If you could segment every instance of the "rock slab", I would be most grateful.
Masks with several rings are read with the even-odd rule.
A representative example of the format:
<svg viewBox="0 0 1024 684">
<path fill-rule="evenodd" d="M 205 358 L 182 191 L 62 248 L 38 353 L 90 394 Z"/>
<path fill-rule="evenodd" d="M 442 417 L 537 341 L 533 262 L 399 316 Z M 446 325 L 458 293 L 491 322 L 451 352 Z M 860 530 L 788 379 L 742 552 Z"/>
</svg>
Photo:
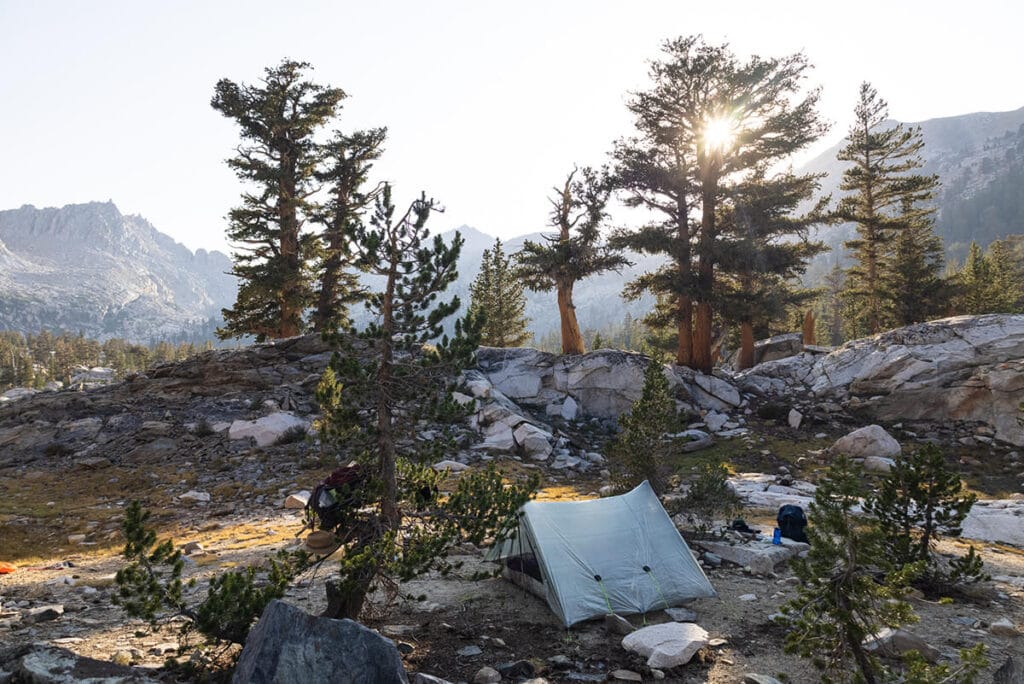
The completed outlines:
<svg viewBox="0 0 1024 684">
<path fill-rule="evenodd" d="M 66 649 L 40 644 L 30 644 L 12 648 L 0 648 L 0 682 L 31 682 L 35 684 L 77 684 L 83 682 L 110 684 L 156 684 L 159 680 L 150 677 L 139 670 L 113 663 L 80 656 Z"/>
<path fill-rule="evenodd" d="M 274 600 L 268 605 L 256 626 L 251 630 L 231 681 L 235 684 L 259 684 L 328 681 L 347 684 L 370 682 L 407 684 L 407 678 L 395 643 L 352 620 L 336 620 L 314 616 L 279 600 Z"/>
</svg>

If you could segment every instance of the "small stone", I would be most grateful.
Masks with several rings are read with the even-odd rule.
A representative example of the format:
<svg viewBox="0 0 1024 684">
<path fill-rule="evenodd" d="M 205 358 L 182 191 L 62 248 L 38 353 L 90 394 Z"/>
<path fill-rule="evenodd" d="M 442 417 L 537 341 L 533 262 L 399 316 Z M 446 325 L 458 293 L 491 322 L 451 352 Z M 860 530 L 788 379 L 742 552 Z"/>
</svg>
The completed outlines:
<svg viewBox="0 0 1024 684">
<path fill-rule="evenodd" d="M 794 429 L 798 429 L 802 422 L 803 418 L 803 414 L 795 409 L 790 409 L 787 420 L 790 427 Z"/>
<path fill-rule="evenodd" d="M 1012 621 L 1006 618 L 1002 618 L 992 623 L 991 623 L 988 629 L 989 633 L 998 636 L 1014 637 L 1020 635 L 1020 631 L 1016 627 Z"/>
<path fill-rule="evenodd" d="M 158 656 L 170 653 L 175 653 L 178 651 L 179 645 L 173 642 L 164 642 L 166 643 L 161 643 L 154 646 L 149 649 L 149 654 Z"/>
<path fill-rule="evenodd" d="M 193 490 L 191 490 L 178 497 L 179 499 L 204 503 L 210 502 L 211 498 L 210 493 Z"/>
<path fill-rule="evenodd" d="M 71 544 L 81 544 L 85 542 L 87 535 L 83 534 L 72 534 L 67 537 L 68 543 Z"/>
<path fill-rule="evenodd" d="M 573 667 L 573 662 L 571 658 L 562 654 L 560 654 L 549 657 L 546 661 L 553 667 L 559 669 L 568 669 Z"/>
<path fill-rule="evenodd" d="M 305 508 L 309 500 L 311 493 L 305 489 L 288 496 L 284 501 L 283 505 L 285 509 L 294 510 L 300 510 Z"/>
<path fill-rule="evenodd" d="M 666 608 L 665 612 L 674 622 L 696 622 L 698 617 L 697 612 L 687 608 L 674 607 L 676 608 Z"/>
<path fill-rule="evenodd" d="M 604 623 L 606 629 L 609 633 L 621 635 L 628 635 L 636 630 L 631 623 L 623 617 L 613 613 L 606 615 Z"/>
<path fill-rule="evenodd" d="M 527 660 L 519 660 L 517 661 L 498 664 L 495 668 L 504 679 L 519 680 L 532 677 L 535 673 L 535 669 L 532 663 Z"/>
<path fill-rule="evenodd" d="M 752 673 L 744 673 L 743 684 L 781 684 L 781 682 L 775 678 L 767 675 Z"/>
<path fill-rule="evenodd" d="M 133 661 L 132 653 L 130 651 L 122 649 L 114 653 L 111 659 L 113 663 L 122 666 L 129 666 Z"/>
<path fill-rule="evenodd" d="M 55 620 L 64 614 L 64 606 L 60 604 L 50 604 L 28 609 L 23 615 L 23 621 L 30 624 Z"/>
<path fill-rule="evenodd" d="M 611 672 L 610 675 L 613 680 L 642 682 L 643 678 L 639 673 L 629 670 L 619 669 Z"/>
<path fill-rule="evenodd" d="M 713 553 L 709 552 L 705 552 L 702 556 L 705 563 L 714 568 L 717 568 L 721 566 L 723 561 L 721 557 Z"/>
<path fill-rule="evenodd" d="M 182 553 L 187 556 L 198 555 L 205 553 L 205 550 L 201 543 L 195 541 L 184 544 L 181 548 Z"/>
<path fill-rule="evenodd" d="M 486 666 L 477 671 L 472 680 L 473 684 L 498 684 L 502 678 L 501 674 L 493 668 Z"/>
<path fill-rule="evenodd" d="M 758 600 L 756 594 L 751 593 L 747 594 L 739 595 L 738 600 L 746 602 L 750 602 Z"/>
<path fill-rule="evenodd" d="M 458 656 L 463 657 L 475 657 L 481 655 L 483 652 L 479 646 L 475 645 L 469 645 L 460 649 L 456 652 Z"/>
</svg>

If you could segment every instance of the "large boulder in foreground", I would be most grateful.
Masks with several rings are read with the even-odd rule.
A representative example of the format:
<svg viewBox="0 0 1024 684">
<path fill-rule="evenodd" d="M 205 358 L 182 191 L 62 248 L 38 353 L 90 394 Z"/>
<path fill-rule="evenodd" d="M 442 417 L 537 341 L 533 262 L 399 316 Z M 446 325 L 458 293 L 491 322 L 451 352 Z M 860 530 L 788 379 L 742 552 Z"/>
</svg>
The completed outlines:
<svg viewBox="0 0 1024 684">
<path fill-rule="evenodd" d="M 311 615 L 282 601 L 274 600 L 266 608 L 258 623 L 250 632 L 232 679 L 233 684 L 290 684 L 294 682 L 353 684 L 372 682 L 383 684 L 407 683 L 399 652 L 392 641 L 354 621 L 329 619 Z"/>
</svg>

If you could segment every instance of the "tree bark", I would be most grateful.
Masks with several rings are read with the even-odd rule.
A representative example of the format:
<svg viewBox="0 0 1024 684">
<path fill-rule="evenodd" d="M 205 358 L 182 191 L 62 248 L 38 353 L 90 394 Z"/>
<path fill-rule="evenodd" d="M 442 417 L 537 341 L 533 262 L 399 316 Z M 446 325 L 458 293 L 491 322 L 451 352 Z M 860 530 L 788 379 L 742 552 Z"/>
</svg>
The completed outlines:
<svg viewBox="0 0 1024 684">
<path fill-rule="evenodd" d="M 561 328 L 562 354 L 582 354 L 586 353 L 585 344 L 579 326 L 572 297 L 573 291 L 573 281 L 559 281 L 556 286 Z"/>
<path fill-rule="evenodd" d="M 387 393 L 392 381 L 394 319 L 393 304 L 397 275 L 397 265 L 401 258 L 394 243 L 394 236 L 390 235 L 391 241 L 388 259 L 389 266 L 385 290 L 381 305 L 382 318 L 380 339 L 381 347 L 380 365 L 378 373 L 377 432 L 380 472 L 384 487 L 383 497 L 381 503 L 381 513 L 389 529 L 397 529 L 401 521 L 397 503 L 397 483 L 394 440 L 392 432 L 392 415 Z"/>
<path fill-rule="evenodd" d="M 710 159 L 705 159 L 703 163 L 702 200 L 702 219 L 698 247 L 697 300 L 691 367 L 708 375 L 712 370 L 712 324 L 713 312 L 711 302 L 713 296 L 714 276 L 714 246 L 716 225 L 715 216 L 717 199 L 718 167 L 721 163 L 720 152 L 713 152 Z"/>
<path fill-rule="evenodd" d="M 754 337 L 753 326 L 751 322 L 741 322 L 741 343 L 737 366 L 738 371 L 750 368 L 754 365 Z"/>
<path fill-rule="evenodd" d="M 284 178 L 279 182 L 278 215 L 280 230 L 280 257 L 284 271 L 282 288 L 279 294 L 280 322 L 278 329 L 271 337 L 284 338 L 298 335 L 301 330 L 302 304 L 302 289 L 301 256 L 299 252 L 299 225 L 296 202 L 297 189 L 295 181 L 296 161 L 290 151 L 286 149 L 281 151 Z"/>
<path fill-rule="evenodd" d="M 812 310 L 807 310 L 804 318 L 802 330 L 802 342 L 804 346 L 812 345 L 816 345 L 815 330 L 815 318 Z"/>
<path fill-rule="evenodd" d="M 692 350 L 693 346 L 692 331 L 692 303 L 690 297 L 681 295 L 678 299 L 678 310 L 677 343 L 676 365 L 689 367 L 692 361 Z"/>
</svg>

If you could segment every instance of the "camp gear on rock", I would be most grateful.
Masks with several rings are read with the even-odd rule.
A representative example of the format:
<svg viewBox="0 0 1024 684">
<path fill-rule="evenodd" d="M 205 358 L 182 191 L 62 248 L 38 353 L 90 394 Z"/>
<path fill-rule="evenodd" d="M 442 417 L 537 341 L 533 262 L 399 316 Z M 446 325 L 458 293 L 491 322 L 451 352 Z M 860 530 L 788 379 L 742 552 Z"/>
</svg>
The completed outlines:
<svg viewBox="0 0 1024 684">
<path fill-rule="evenodd" d="M 359 464 L 354 462 L 335 470 L 319 484 L 314 489 L 305 508 L 305 513 L 308 527 L 315 527 L 321 530 L 333 530 L 344 526 L 351 514 L 364 504 L 362 487 L 365 481 L 364 471 Z"/>
<path fill-rule="evenodd" d="M 781 532 L 781 536 L 795 541 L 807 543 L 808 541 L 805 531 L 807 524 L 807 519 L 802 508 L 799 506 L 791 504 L 780 506 L 777 517 L 777 523 Z"/>
</svg>

